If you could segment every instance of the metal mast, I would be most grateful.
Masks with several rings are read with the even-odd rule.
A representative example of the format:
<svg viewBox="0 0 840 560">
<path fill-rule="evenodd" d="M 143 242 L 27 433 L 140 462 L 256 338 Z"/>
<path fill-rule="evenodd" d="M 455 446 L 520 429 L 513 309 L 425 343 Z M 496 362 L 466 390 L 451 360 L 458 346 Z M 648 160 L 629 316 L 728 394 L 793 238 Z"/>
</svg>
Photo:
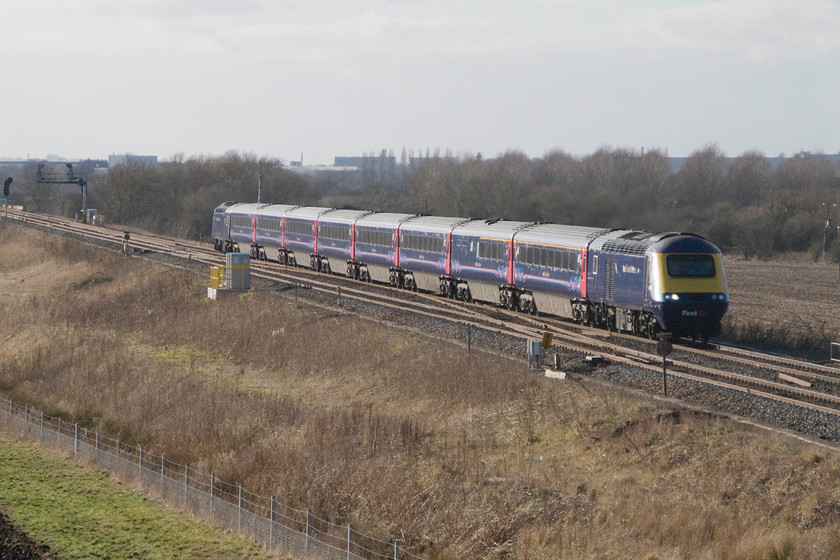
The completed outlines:
<svg viewBox="0 0 840 560">
<path fill-rule="evenodd" d="M 37 168 L 36 179 L 36 183 L 57 184 L 77 184 L 81 187 L 82 201 L 82 222 L 87 224 L 87 179 L 76 174 L 71 163 L 65 164 L 66 172 L 44 172 L 44 164 L 40 163 Z"/>
</svg>

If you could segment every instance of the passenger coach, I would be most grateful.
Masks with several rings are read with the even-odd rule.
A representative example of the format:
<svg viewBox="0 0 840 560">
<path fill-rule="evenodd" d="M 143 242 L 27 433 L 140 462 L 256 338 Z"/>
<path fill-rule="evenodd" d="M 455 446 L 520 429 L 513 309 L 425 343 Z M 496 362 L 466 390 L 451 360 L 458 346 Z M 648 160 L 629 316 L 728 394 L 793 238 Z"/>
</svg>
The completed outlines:
<svg viewBox="0 0 840 560">
<path fill-rule="evenodd" d="M 482 301 L 533 314 L 541 312 L 571 319 L 580 323 L 653 337 L 663 329 L 677 335 L 705 339 L 720 334 L 720 323 L 728 307 L 728 292 L 719 248 L 694 234 L 658 233 L 500 220 L 483 220 L 286 205 L 238 204 L 227 202 L 214 210 L 212 230 L 217 251 L 238 251 L 241 244 L 249 244 L 252 258 L 265 259 L 275 253 L 280 263 L 328 273 L 342 272 L 350 278 L 387 283 L 401 288 L 434 292 L 466 301 Z"/>
</svg>

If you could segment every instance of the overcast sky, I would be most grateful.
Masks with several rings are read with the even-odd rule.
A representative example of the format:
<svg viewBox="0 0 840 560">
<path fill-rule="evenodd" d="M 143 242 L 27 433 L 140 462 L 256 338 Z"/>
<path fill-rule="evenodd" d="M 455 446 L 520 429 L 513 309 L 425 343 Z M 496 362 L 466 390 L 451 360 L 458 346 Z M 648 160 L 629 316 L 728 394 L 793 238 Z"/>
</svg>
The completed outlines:
<svg viewBox="0 0 840 560">
<path fill-rule="evenodd" d="M 220 155 L 230 150 L 288 160 L 303 158 L 305 164 L 332 164 L 334 157 L 389 150 L 444 151 L 493 157 L 510 149 L 538 158 L 554 148 L 582 156 L 602 147 L 667 150 L 670 156 L 685 156 L 712 143 L 732 157 L 756 149 L 770 156 L 806 151 L 840 153 L 840 1 L 836 0 L 363 0 L 1 0 L 0 158 L 42 158 L 54 154 L 69 158 L 104 158 L 113 153 L 151 154 L 167 160 L 176 155 Z"/>
</svg>

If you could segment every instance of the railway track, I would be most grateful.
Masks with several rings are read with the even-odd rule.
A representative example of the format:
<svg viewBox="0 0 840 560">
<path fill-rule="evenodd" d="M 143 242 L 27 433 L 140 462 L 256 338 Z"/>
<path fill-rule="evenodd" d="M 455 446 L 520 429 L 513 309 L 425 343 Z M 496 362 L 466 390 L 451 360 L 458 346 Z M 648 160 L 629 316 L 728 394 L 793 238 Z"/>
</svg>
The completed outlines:
<svg viewBox="0 0 840 560">
<path fill-rule="evenodd" d="M 471 328 L 488 336 L 506 337 L 519 342 L 519 350 L 513 342 L 504 353 L 525 355 L 525 339 L 534 339 L 549 331 L 553 337 L 553 351 L 578 356 L 598 356 L 602 362 L 645 371 L 652 380 L 662 375 L 663 359 L 654 353 L 654 343 L 640 338 L 583 327 L 554 318 L 528 316 L 486 305 L 449 300 L 436 295 L 410 292 L 382 285 L 367 285 L 338 276 L 321 274 L 307 269 L 282 267 L 275 262 L 252 261 L 251 276 L 285 288 L 303 289 L 307 294 L 317 294 L 324 303 L 375 306 L 398 318 L 412 316 L 455 325 L 455 334 L 447 338 L 462 342 L 465 333 Z M 831 417 L 840 425 L 840 370 L 828 366 L 724 346 L 695 346 L 680 343 L 664 364 L 671 378 L 793 406 Z M 141 254 L 161 254 L 206 266 L 222 264 L 225 258 L 206 244 L 132 231 L 130 244 L 134 252 Z M 123 242 L 123 230 L 76 223 L 68 219 L 22 212 L 9 211 L 9 219 L 56 233 L 78 237 L 90 242 L 121 250 Z"/>
</svg>

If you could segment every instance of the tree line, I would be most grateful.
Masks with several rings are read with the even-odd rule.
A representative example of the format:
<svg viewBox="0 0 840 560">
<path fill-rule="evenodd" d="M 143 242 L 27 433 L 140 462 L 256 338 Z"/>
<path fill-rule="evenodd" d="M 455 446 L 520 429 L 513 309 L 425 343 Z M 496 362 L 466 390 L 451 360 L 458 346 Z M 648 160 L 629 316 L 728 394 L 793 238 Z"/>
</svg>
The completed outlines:
<svg viewBox="0 0 840 560">
<path fill-rule="evenodd" d="M 359 198 L 358 206 L 391 210 L 475 217 L 499 217 L 512 220 L 541 221 L 587 226 L 699 233 L 726 250 L 736 250 L 748 257 L 770 258 L 774 253 L 810 251 L 814 256 L 821 256 L 824 246 L 837 259 L 837 209 L 834 205 L 840 193 L 840 165 L 833 165 L 827 157 L 800 155 L 789 158 L 774 168 L 764 155 L 753 151 L 730 161 L 716 146 L 709 146 L 690 155 L 678 172 L 672 170 L 669 158 L 657 150 L 641 153 L 625 149 L 602 149 L 581 159 L 557 150 L 533 161 L 520 152 L 508 152 L 493 160 L 483 160 L 480 156 L 461 158 L 430 158 L 408 168 L 396 186 L 368 182 L 357 196 L 348 197 L 348 204 Z"/>
<path fill-rule="evenodd" d="M 358 171 L 296 173 L 274 160 L 262 160 L 264 201 L 440 215 L 550 222 L 575 225 L 699 233 L 725 250 L 739 251 L 747 257 L 768 258 L 780 252 L 809 252 L 817 258 L 825 249 L 834 260 L 838 256 L 836 201 L 840 192 L 840 166 L 821 156 L 796 155 L 774 167 L 762 153 L 750 152 L 730 160 L 715 145 L 693 152 L 676 173 L 663 152 L 604 148 L 582 158 L 555 150 L 536 160 L 514 150 L 488 160 L 478 155 L 437 155 L 383 164 L 369 157 Z M 232 152 L 221 156 L 177 157 L 153 166 L 125 163 L 89 176 L 88 202 L 111 223 L 190 238 L 209 236 L 212 209 L 223 201 L 255 201 L 260 161 L 256 156 Z M 12 202 L 22 202 L 32 210 L 71 214 L 81 206 L 81 193 L 61 196 L 54 185 L 35 184 L 34 166 L 16 172 Z"/>
</svg>

